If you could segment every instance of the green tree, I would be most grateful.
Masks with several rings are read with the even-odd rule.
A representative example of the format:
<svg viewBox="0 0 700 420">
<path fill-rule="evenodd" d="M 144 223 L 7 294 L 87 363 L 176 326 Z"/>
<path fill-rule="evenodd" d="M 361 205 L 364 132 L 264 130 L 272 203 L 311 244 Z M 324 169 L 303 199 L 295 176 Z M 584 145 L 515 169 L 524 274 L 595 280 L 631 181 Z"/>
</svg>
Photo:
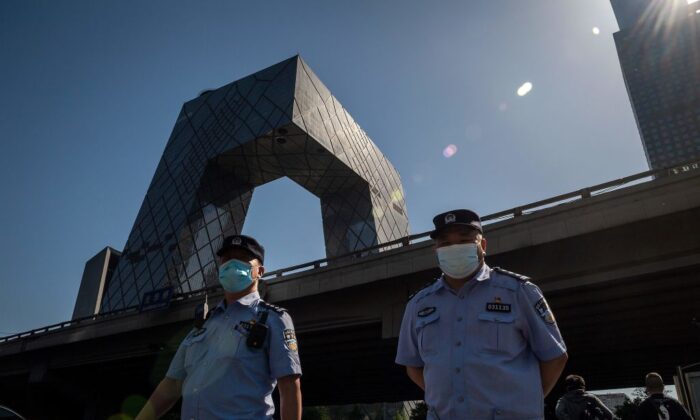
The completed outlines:
<svg viewBox="0 0 700 420">
<path fill-rule="evenodd" d="M 392 420 L 410 420 L 408 416 L 405 412 L 404 410 L 400 410 L 396 412 L 392 418 Z"/>
<path fill-rule="evenodd" d="M 418 402 L 415 407 L 411 409 L 410 418 L 410 420 L 426 420 L 427 416 L 428 407 L 427 406 L 424 402 Z"/>
<path fill-rule="evenodd" d="M 359 405 L 354 405 L 348 414 L 347 417 L 348 420 L 365 420 L 365 414 Z"/>
<path fill-rule="evenodd" d="M 332 420 L 328 407 L 319 406 L 317 407 L 306 407 L 303 409 L 302 420 Z"/>
<path fill-rule="evenodd" d="M 629 398 L 620 406 L 616 410 L 614 414 L 622 420 L 634 420 L 637 410 L 642 401 L 646 398 L 646 394 L 643 388 L 636 388 L 632 393 L 632 397 L 630 400 Z"/>
</svg>

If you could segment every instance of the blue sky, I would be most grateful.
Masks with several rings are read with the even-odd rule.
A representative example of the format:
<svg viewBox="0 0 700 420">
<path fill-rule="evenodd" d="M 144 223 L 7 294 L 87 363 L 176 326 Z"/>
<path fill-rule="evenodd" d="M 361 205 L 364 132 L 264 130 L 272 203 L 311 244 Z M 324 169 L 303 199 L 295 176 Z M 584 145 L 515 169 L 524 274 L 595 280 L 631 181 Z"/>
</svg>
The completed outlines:
<svg viewBox="0 0 700 420">
<path fill-rule="evenodd" d="M 0 333 L 12 333 L 70 319 L 85 261 L 107 245 L 122 249 L 182 104 L 205 89 L 218 87 L 299 53 L 398 169 L 404 184 L 412 234 L 429 230 L 433 214 L 462 206 L 487 214 L 646 170 L 646 162 L 621 74 L 612 36 L 617 26 L 608 0 L 564 0 L 399 1 L 178 1 L 0 1 L 0 233 Z M 256 189 L 244 231 L 257 237 L 266 245 L 269 270 L 324 257 L 319 200 L 286 179 Z M 515 91 L 528 80 L 534 88 L 522 98 Z M 458 151 L 448 159 L 442 152 L 450 144 Z"/>
</svg>

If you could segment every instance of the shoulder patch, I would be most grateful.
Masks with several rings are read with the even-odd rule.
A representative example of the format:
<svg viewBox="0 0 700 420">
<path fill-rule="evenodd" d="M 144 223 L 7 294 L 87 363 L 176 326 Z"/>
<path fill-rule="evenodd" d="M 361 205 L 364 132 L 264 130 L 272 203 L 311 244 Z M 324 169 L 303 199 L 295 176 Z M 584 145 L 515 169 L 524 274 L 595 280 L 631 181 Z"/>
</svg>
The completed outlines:
<svg viewBox="0 0 700 420">
<path fill-rule="evenodd" d="M 409 301 L 411 300 L 421 292 L 426 289 L 433 285 L 434 285 L 437 280 L 438 279 L 431 281 L 422 286 L 421 288 L 409 295 L 408 300 Z"/>
<path fill-rule="evenodd" d="M 287 310 L 286 309 L 261 300 L 260 299 L 259 304 L 259 305 L 266 309 L 271 310 L 276 313 L 281 314 L 287 312 Z"/>
<path fill-rule="evenodd" d="M 295 333 L 296 332 L 292 329 L 285 329 L 283 332 L 283 336 L 285 345 L 287 349 L 291 351 L 296 352 L 298 351 L 298 345 Z"/>
<path fill-rule="evenodd" d="M 556 322 L 555 318 L 544 297 L 541 297 L 535 305 L 535 310 L 539 315 L 547 324 L 554 325 Z"/>
<path fill-rule="evenodd" d="M 501 274 L 511 277 L 524 282 L 525 282 L 532 280 L 528 277 L 520 274 L 505 270 L 499 267 L 493 267 L 493 270 Z"/>
</svg>

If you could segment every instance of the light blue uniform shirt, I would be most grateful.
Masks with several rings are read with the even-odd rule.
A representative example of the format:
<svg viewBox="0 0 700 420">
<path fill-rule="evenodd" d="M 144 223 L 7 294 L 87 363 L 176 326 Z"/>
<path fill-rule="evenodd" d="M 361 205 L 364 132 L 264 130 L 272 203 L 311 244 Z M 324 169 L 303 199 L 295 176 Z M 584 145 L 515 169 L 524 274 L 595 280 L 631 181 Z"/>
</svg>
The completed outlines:
<svg viewBox="0 0 700 420">
<path fill-rule="evenodd" d="M 543 395 L 539 366 L 539 362 L 555 359 L 567 351 L 553 316 L 539 288 L 524 278 L 499 272 L 484 264 L 480 271 L 458 291 L 454 291 L 442 278 L 419 292 L 408 302 L 401 327 L 396 363 L 405 366 L 422 367 L 425 383 L 425 400 L 429 408 L 428 419 L 452 420 L 511 419 L 527 420 L 543 418 Z"/>
<path fill-rule="evenodd" d="M 288 375 L 301 374 L 301 369 L 292 319 L 286 312 L 278 312 L 265 306 L 258 293 L 254 292 L 227 306 L 224 300 L 213 309 L 202 330 L 195 329 L 189 333 L 180 345 L 165 376 L 183 381 L 181 418 L 202 420 L 209 419 L 271 419 L 275 410 L 271 396 L 277 379 Z M 245 342 L 252 323 L 259 321 L 263 311 L 269 311 L 266 323 L 269 328 L 263 347 L 259 349 L 249 347 Z"/>
</svg>

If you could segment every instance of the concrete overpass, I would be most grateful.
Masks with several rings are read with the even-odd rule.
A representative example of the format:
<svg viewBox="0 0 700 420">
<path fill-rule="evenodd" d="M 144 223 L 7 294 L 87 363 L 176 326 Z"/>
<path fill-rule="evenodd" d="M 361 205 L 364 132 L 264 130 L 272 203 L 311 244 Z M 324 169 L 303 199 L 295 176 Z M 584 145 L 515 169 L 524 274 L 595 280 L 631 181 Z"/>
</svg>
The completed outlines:
<svg viewBox="0 0 700 420">
<path fill-rule="evenodd" d="M 700 331 L 691 321 L 700 315 L 700 205 L 700 170 L 672 174 L 668 171 L 644 173 L 485 217 L 489 264 L 527 274 L 543 289 L 556 315 L 571 354 L 567 371 L 583 374 L 592 389 L 639 386 L 646 371 L 659 370 L 669 382 L 675 366 L 699 361 Z M 399 325 L 408 295 L 439 274 L 427 235 L 415 235 L 379 248 L 336 259 L 317 261 L 268 274 L 267 299 L 289 309 L 296 322 L 304 371 L 303 388 L 306 405 L 421 399 L 421 395 L 393 362 Z M 194 307 L 203 300 L 201 294 L 177 296 L 167 310 L 138 313 L 137 308 L 57 325 L 0 340 L 0 402 L 28 412 L 39 412 L 42 417 L 105 418 L 124 409 L 136 395 L 147 396 L 162 376 L 181 338 L 190 328 Z"/>
</svg>

